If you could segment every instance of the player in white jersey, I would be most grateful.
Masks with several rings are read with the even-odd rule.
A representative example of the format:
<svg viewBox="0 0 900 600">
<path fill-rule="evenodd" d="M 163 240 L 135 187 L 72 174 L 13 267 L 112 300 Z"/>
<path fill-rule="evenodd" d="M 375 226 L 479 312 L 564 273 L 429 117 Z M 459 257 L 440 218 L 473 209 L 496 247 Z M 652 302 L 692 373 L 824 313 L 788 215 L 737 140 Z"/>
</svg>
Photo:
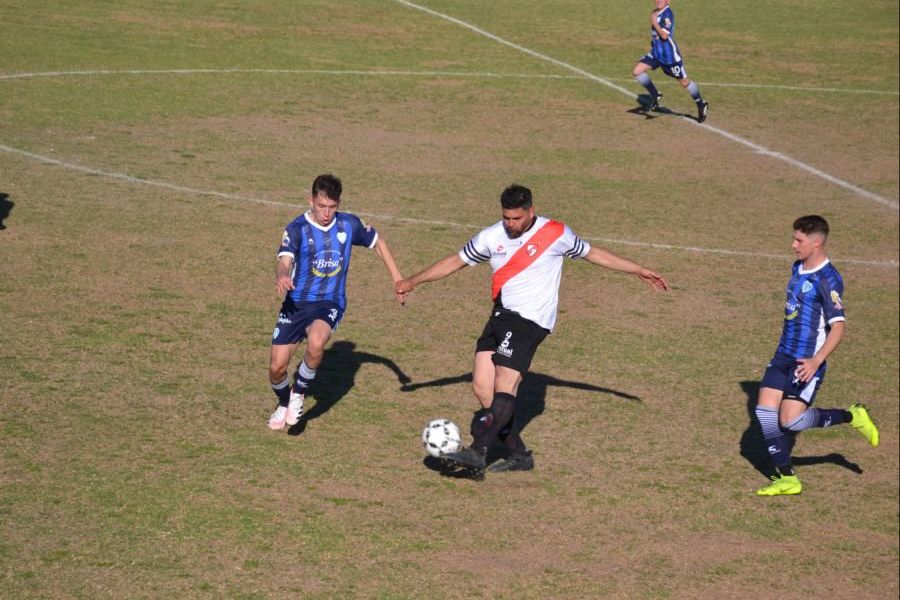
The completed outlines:
<svg viewBox="0 0 900 600">
<path fill-rule="evenodd" d="M 563 223 L 535 215 L 531 191 L 525 187 L 514 184 L 504 190 L 501 196 L 502 220 L 480 232 L 459 251 L 396 284 L 396 291 L 402 298 L 420 284 L 442 279 L 466 267 L 489 261 L 493 271 L 492 286 L 493 309 L 481 337 L 477 340 L 473 373 L 473 390 L 482 408 L 476 414 L 472 427 L 473 444 L 460 452 L 445 455 L 451 460 L 480 470 L 485 468 L 487 449 L 495 439 L 505 434 L 504 444 L 509 453 L 508 458 L 491 466 L 490 470 L 496 472 L 532 469 L 535 461 L 520 437 L 522 409 L 516 406 L 516 396 L 520 382 L 528 370 L 537 348 L 556 323 L 559 287 L 564 257 L 579 259 L 616 271 L 633 274 L 652 287 L 661 290 L 669 290 L 667 282 L 658 273 L 604 249 L 590 246 Z"/>
</svg>

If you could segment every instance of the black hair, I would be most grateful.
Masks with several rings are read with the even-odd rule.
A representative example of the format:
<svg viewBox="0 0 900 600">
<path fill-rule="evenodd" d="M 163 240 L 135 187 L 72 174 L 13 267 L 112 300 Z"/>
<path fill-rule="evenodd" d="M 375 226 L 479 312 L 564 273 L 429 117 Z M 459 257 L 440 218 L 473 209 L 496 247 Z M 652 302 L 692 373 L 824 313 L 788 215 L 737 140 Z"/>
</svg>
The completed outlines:
<svg viewBox="0 0 900 600">
<path fill-rule="evenodd" d="M 827 221 L 822 217 L 818 215 L 807 215 L 796 219 L 793 224 L 793 229 L 808 235 L 815 233 L 821 234 L 827 238 L 830 230 Z"/>
<path fill-rule="evenodd" d="M 503 209 L 509 209 L 520 208 L 527 209 L 532 207 L 532 195 L 531 190 L 523 186 L 514 183 L 505 189 L 501 195 L 501 205 Z"/>
<path fill-rule="evenodd" d="M 329 173 L 317 176 L 312 185 L 311 195 L 314 199 L 321 194 L 332 200 L 339 202 L 341 198 L 342 188 L 341 179 Z"/>
</svg>

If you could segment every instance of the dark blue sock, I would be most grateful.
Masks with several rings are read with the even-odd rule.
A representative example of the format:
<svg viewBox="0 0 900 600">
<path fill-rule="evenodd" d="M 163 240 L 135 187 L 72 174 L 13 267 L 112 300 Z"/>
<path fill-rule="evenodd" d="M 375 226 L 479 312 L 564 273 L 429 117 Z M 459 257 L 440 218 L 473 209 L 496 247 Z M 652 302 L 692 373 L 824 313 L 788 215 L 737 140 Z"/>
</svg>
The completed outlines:
<svg viewBox="0 0 900 600">
<path fill-rule="evenodd" d="M 757 406 L 754 412 L 760 424 L 768 452 L 774 464 L 782 474 L 793 474 L 790 452 L 791 444 L 780 427 L 779 422 L 778 411 L 772 408 Z"/>
<path fill-rule="evenodd" d="M 287 406 L 289 402 L 290 392 L 291 394 L 290 377 L 285 375 L 285 379 L 281 382 L 276 384 L 271 384 L 272 388 L 278 399 L 280 406 Z"/>
</svg>

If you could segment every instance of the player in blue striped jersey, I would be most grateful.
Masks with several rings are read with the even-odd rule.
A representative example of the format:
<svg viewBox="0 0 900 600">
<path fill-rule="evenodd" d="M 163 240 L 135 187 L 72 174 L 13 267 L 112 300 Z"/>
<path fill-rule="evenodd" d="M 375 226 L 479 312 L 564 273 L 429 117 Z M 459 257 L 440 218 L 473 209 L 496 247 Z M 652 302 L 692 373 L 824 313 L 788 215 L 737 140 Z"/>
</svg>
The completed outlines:
<svg viewBox="0 0 900 600">
<path fill-rule="evenodd" d="M 756 412 L 769 453 L 777 470 L 770 484 L 758 490 L 756 494 L 765 496 L 800 494 L 802 485 L 791 464 L 792 435 L 808 428 L 850 423 L 874 446 L 878 446 L 878 432 L 863 404 L 855 404 L 846 409 L 818 409 L 811 406 L 827 369 L 826 359 L 837 347 L 844 336 L 846 319 L 843 304 L 843 279 L 826 256 L 824 247 L 829 231 L 828 223 L 818 215 L 800 217 L 794 223 L 794 237 L 792 246 L 798 258 L 792 268 L 792 274 L 786 289 L 783 332 L 774 356 L 766 368 L 760 387 Z"/>
<path fill-rule="evenodd" d="M 276 289 L 284 298 L 273 335 L 269 372 L 270 382 L 279 402 L 269 421 L 269 428 L 275 430 L 297 423 L 302 415 L 304 396 L 323 358 L 325 345 L 340 322 L 346 307 L 346 282 L 353 246 L 361 246 L 374 249 L 387 267 L 395 284 L 402 276 L 387 245 L 374 229 L 367 226 L 355 215 L 338 211 L 342 190 L 341 180 L 329 173 L 315 178 L 309 202 L 311 208 L 286 226 L 278 252 L 276 268 Z M 293 385 L 288 374 L 288 367 L 293 354 L 304 339 L 308 342 Z"/>
<path fill-rule="evenodd" d="M 651 50 L 635 64 L 632 73 L 633 77 L 648 90 L 650 95 L 649 110 L 656 110 L 662 97 L 647 72 L 659 68 L 667 75 L 676 79 L 688 91 L 695 102 L 698 112 L 698 121 L 703 123 L 709 114 L 709 103 L 703 99 L 696 83 L 688 77 L 675 38 L 675 18 L 669 0 L 655 0 L 655 9 L 650 13 L 651 35 Z"/>
</svg>

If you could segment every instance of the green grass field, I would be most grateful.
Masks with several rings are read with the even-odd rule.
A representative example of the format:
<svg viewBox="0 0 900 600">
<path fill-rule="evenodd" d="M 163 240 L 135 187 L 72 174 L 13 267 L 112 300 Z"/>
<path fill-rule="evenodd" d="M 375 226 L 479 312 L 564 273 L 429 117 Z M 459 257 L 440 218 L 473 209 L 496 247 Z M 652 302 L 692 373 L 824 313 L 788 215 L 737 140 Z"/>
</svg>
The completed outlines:
<svg viewBox="0 0 900 600">
<path fill-rule="evenodd" d="M 395 0 L 179 2 L 11 1 L 0 4 L 0 418 L 0 598 L 495 598 L 897 598 L 898 585 L 898 354 L 898 154 L 898 4 L 887 0 L 714 3 L 677 0 L 678 37 L 689 71 L 713 106 L 707 128 L 697 125 L 688 93 L 656 74 L 667 112 L 644 116 L 616 85 L 639 94 L 629 70 L 647 48 L 649 2 L 423 0 L 420 5 L 455 22 Z M 426 466 L 419 432 L 432 417 L 449 417 L 466 429 L 476 403 L 468 388 L 473 346 L 489 310 L 489 268 L 482 266 L 416 290 L 405 308 L 395 305 L 387 272 L 373 253 L 357 250 L 349 282 L 350 307 L 326 355 L 300 436 L 266 430 L 274 399 L 267 382 L 269 338 L 280 301 L 274 289 L 274 258 L 283 226 L 303 210 L 310 181 L 327 170 L 345 180 L 344 209 L 364 215 L 387 240 L 407 274 L 461 247 L 477 229 L 499 219 L 498 193 L 513 180 L 534 190 L 538 212 L 566 221 L 587 240 L 656 268 L 674 285 L 670 294 L 655 294 L 632 278 L 573 262 L 564 270 L 558 327 L 541 348 L 523 386 L 533 417 L 522 435 L 535 452 L 536 470 L 472 480 L 444 476 Z M 794 453 L 805 492 L 792 498 L 756 498 L 765 454 L 751 416 L 759 379 L 779 337 L 793 218 L 813 212 L 831 221 L 830 256 L 845 278 L 849 335 L 833 358 L 817 406 L 866 402 L 881 428 L 881 446 L 872 449 L 850 426 L 816 430 L 800 436 Z"/>
</svg>

